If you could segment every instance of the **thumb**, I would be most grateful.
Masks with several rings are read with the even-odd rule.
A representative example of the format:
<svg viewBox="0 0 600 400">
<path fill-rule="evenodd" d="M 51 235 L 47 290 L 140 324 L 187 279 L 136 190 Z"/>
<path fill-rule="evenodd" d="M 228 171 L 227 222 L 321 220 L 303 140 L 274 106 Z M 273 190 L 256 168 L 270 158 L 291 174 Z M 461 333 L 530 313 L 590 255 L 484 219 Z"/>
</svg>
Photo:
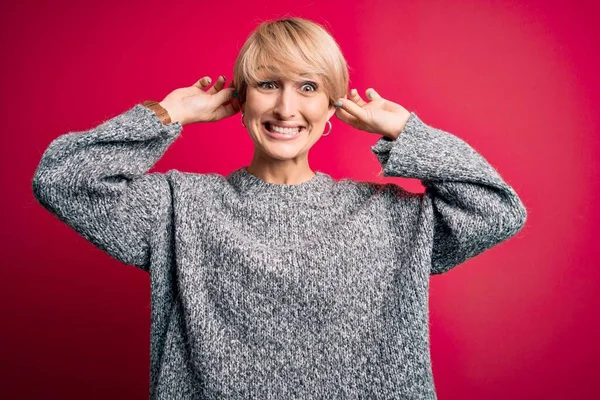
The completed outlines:
<svg viewBox="0 0 600 400">
<path fill-rule="evenodd" d="M 211 96 L 211 100 L 213 101 L 214 111 L 214 115 L 217 120 L 228 117 L 235 114 L 240 110 L 240 106 L 238 102 L 236 97 L 232 96 L 235 89 L 231 88 L 226 88 L 228 89 L 223 89 L 219 92 Z"/>
<path fill-rule="evenodd" d="M 218 106 L 222 104 L 232 100 L 234 98 L 233 94 L 235 90 L 234 88 L 225 88 L 227 89 L 223 89 L 215 94 L 211 96 L 211 100 L 215 102 L 215 106 Z"/>
</svg>

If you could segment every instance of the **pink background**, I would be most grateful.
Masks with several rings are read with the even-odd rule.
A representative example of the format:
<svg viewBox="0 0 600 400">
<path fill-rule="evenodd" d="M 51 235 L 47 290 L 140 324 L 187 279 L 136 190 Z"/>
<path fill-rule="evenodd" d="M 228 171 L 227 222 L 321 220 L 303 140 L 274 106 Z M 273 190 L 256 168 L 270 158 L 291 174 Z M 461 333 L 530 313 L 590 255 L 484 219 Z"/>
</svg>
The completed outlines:
<svg viewBox="0 0 600 400">
<path fill-rule="evenodd" d="M 149 275 L 135 268 L 121 264 L 96 248 L 41 207 L 32 196 L 31 179 L 43 152 L 54 138 L 69 131 L 89 129 L 147 99 L 160 100 L 174 88 L 188 86 L 204 75 L 231 77 L 235 56 L 249 33 L 260 21 L 290 14 L 325 24 L 340 44 L 351 67 L 351 86 L 363 91 L 369 87 L 416 113 L 427 123 L 461 137 L 483 155 L 515 189 L 530 211 L 526 226 L 517 236 L 431 280 L 431 333 L 433 370 L 440 399 L 592 399 L 600 395 L 595 382 L 600 372 L 599 273 L 599 111 L 600 32 L 595 2 L 557 1 L 354 1 L 174 2 L 136 0 L 99 2 L 61 1 L 23 1 L 4 4 L 0 19 L 2 62 L 1 203 L 2 220 L 0 302 L 2 308 L 0 397 L 26 399 L 148 399 L 149 374 Z M 189 125 L 153 169 L 225 174 L 250 162 L 253 145 L 237 116 L 217 123 Z M 370 148 L 379 137 L 352 129 L 334 117 L 332 135 L 322 138 L 310 152 L 311 167 L 340 178 L 398 183 L 411 191 L 423 191 L 419 180 L 377 177 L 380 167 Z"/>
</svg>

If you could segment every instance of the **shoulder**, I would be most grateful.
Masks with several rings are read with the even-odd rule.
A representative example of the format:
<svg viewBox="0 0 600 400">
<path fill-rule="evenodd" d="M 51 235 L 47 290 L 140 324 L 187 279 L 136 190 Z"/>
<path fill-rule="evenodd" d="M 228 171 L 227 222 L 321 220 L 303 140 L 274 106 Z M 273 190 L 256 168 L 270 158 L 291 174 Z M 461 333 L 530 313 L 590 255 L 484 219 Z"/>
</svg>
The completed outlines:
<svg viewBox="0 0 600 400">
<path fill-rule="evenodd" d="M 419 224 L 419 216 L 421 212 L 423 194 L 409 192 L 400 185 L 393 183 L 383 183 L 368 181 L 358 181 L 351 179 L 341 179 L 336 185 L 336 194 L 333 199 L 336 205 L 354 214 L 366 224 L 385 224 L 390 223 L 398 229 L 409 231 Z"/>
<path fill-rule="evenodd" d="M 225 176 L 217 173 L 196 173 L 180 171 L 175 169 L 172 169 L 164 174 L 167 178 L 174 191 L 191 194 L 196 193 L 214 193 L 216 189 L 222 189 L 229 186 Z"/>
<path fill-rule="evenodd" d="M 415 216 L 419 215 L 423 195 L 405 190 L 402 186 L 392 183 L 381 183 L 369 181 L 358 181 L 353 179 L 345 178 L 338 181 L 334 186 L 335 187 L 332 200 L 338 206 L 345 209 L 351 209 L 358 213 L 362 211 L 369 213 L 369 215 L 376 215 L 381 218 L 400 216 L 407 221 L 414 221 L 411 216 Z"/>
<path fill-rule="evenodd" d="M 418 193 L 409 192 L 400 185 L 392 183 L 383 183 L 368 181 L 360 181 L 349 178 L 345 178 L 338 181 L 335 186 L 340 193 L 343 193 L 348 196 L 354 196 L 364 198 L 378 197 L 393 200 L 419 201 L 423 195 Z"/>
</svg>

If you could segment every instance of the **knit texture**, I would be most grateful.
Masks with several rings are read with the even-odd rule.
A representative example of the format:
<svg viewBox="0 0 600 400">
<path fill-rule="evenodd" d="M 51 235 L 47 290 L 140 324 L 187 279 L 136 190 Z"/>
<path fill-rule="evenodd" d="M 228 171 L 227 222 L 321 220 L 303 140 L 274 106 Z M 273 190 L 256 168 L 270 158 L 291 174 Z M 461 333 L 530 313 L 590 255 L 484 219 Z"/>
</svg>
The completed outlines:
<svg viewBox="0 0 600 400">
<path fill-rule="evenodd" d="M 424 194 L 409 193 L 396 184 L 336 180 L 322 172 L 298 185 L 268 184 L 241 167 L 227 175 L 186 173 L 171 169 L 166 173 L 148 173 L 184 128 L 177 122 L 165 126 L 148 108 L 138 105 L 88 131 L 66 133 L 53 140 L 42 157 L 32 182 L 33 194 L 44 207 L 110 256 L 151 273 L 151 345 L 150 398 L 164 399 L 437 399 L 430 360 L 428 297 L 430 275 L 443 273 L 518 233 L 526 221 L 526 209 L 515 192 L 485 159 L 462 139 L 426 124 L 413 112 L 396 141 L 381 137 L 371 149 L 383 167 L 383 175 L 421 179 L 426 189 Z"/>
</svg>

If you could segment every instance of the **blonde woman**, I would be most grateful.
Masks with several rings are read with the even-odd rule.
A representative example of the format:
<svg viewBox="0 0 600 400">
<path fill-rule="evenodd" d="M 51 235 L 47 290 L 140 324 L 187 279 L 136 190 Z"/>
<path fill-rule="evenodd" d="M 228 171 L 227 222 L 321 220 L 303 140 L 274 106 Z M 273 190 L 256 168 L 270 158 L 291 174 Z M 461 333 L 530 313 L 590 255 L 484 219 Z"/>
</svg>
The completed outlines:
<svg viewBox="0 0 600 400">
<path fill-rule="evenodd" d="M 226 87 L 226 77 L 201 79 L 191 86 L 175 90 L 159 102 L 141 103 L 88 131 L 67 133 L 55 139 L 45 152 L 33 180 L 33 191 L 41 204 L 98 247 L 124 263 L 137 266 L 151 273 L 152 307 L 150 393 L 153 399 L 436 399 L 430 359 L 428 320 L 429 275 L 440 274 L 515 235 L 526 222 L 526 209 L 515 192 L 480 154 L 458 137 L 426 124 L 414 113 L 368 89 L 364 96 L 348 90 L 348 67 L 337 43 L 321 25 L 298 17 L 264 22 L 250 35 L 238 55 L 233 73 L 233 85 Z M 147 173 L 181 133 L 184 125 L 216 121 L 235 116 L 254 142 L 254 155 L 250 164 L 227 175 L 183 173 L 173 169 L 165 173 Z M 409 193 L 397 185 L 332 179 L 328 174 L 310 169 L 307 153 L 320 138 L 336 130 L 330 120 L 335 113 L 338 120 L 379 137 L 372 150 L 383 167 L 384 176 L 419 178 L 427 188 L 424 194 Z"/>
</svg>

